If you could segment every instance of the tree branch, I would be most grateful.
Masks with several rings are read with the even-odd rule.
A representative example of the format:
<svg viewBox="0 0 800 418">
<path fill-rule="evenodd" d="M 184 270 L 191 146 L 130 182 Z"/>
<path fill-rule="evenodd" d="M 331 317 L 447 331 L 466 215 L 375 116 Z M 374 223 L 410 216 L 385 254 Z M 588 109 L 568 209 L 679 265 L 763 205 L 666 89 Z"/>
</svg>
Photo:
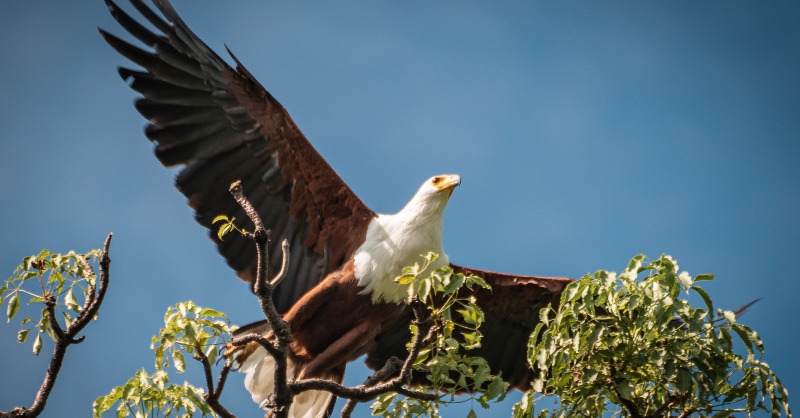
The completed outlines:
<svg viewBox="0 0 800 418">
<path fill-rule="evenodd" d="M 269 265 L 269 233 L 265 228 L 263 222 L 254 207 L 244 195 L 240 180 L 230 185 L 230 191 L 234 198 L 248 216 L 255 227 L 255 231 L 251 237 L 255 241 L 257 253 L 257 272 L 254 287 L 254 292 L 258 297 L 261 308 L 271 327 L 274 334 L 277 338 L 275 345 L 276 350 L 266 349 L 275 361 L 274 379 L 275 391 L 272 405 L 267 405 L 272 409 L 274 418 L 286 418 L 295 394 L 289 389 L 287 382 L 287 359 L 288 347 L 292 340 L 291 330 L 288 324 L 278 313 L 272 299 L 275 284 L 279 283 L 285 276 L 288 264 L 288 241 L 284 240 L 282 244 L 282 253 L 283 257 L 281 271 L 271 280 L 267 280 Z"/>
<path fill-rule="evenodd" d="M 205 401 L 214 412 L 225 418 L 236 418 L 236 416 L 226 409 L 219 401 L 224 385 L 225 381 L 230 370 L 230 364 L 226 364 L 220 374 L 216 388 L 215 389 L 212 374 L 212 368 L 208 358 L 199 347 L 195 347 L 195 354 L 194 358 L 202 363 L 207 387 L 207 392 L 204 396 Z"/>
<path fill-rule="evenodd" d="M 41 386 L 35 397 L 33 404 L 28 408 L 18 407 L 8 412 L 0 412 L 0 418 L 13 417 L 24 417 L 28 418 L 37 417 L 44 409 L 49 396 L 56 382 L 67 349 L 70 345 L 82 342 L 85 337 L 74 338 L 91 320 L 97 312 L 103 301 L 109 281 L 109 269 L 110 265 L 109 250 L 110 244 L 113 234 L 109 233 L 104 243 L 103 250 L 100 260 L 100 287 L 98 291 L 90 285 L 82 311 L 66 330 L 62 329 L 56 319 L 55 311 L 56 301 L 52 296 L 47 296 L 44 301 L 48 316 L 48 320 L 56 336 L 53 354 Z M 84 277 L 88 278 L 95 274 L 90 265 L 84 272 Z M 84 259 L 84 266 L 89 264 Z"/>
</svg>

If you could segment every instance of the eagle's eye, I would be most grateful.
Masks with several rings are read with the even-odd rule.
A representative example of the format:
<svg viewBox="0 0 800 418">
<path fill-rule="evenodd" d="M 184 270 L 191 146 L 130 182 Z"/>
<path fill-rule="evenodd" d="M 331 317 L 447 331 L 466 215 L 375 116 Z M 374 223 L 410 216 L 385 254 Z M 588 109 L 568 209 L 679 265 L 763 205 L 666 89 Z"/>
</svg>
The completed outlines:
<svg viewBox="0 0 800 418">
<path fill-rule="evenodd" d="M 443 180 L 442 177 L 435 177 L 432 179 L 432 183 L 435 185 L 438 185 Z"/>
</svg>

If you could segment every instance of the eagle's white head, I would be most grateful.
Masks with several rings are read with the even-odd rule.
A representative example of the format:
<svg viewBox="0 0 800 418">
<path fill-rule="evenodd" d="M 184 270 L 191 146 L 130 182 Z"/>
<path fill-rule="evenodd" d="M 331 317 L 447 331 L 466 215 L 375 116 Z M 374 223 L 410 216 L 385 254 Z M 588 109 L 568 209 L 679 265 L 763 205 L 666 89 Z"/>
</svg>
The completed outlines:
<svg viewBox="0 0 800 418">
<path fill-rule="evenodd" d="M 411 224 L 422 222 L 431 217 L 437 217 L 440 221 L 443 217 L 444 210 L 455 188 L 461 184 L 460 176 L 455 174 L 439 175 L 431 177 L 422 184 L 416 193 L 401 211 L 394 216 L 402 215 Z"/>
<path fill-rule="evenodd" d="M 421 255 L 433 252 L 439 254 L 439 258 L 430 266 L 431 270 L 449 264 L 449 258 L 444 252 L 442 244 L 444 210 L 454 190 L 460 183 L 460 176 L 455 174 L 433 176 L 424 182 L 413 197 L 398 213 L 391 215 L 380 214 L 369 223 L 365 241 L 354 253 L 355 274 L 360 286 L 364 287 L 363 293 L 372 293 L 372 301 L 401 302 L 407 295 L 407 289 L 395 283 L 394 279 L 402 274 L 402 268 L 421 261 Z"/>
</svg>

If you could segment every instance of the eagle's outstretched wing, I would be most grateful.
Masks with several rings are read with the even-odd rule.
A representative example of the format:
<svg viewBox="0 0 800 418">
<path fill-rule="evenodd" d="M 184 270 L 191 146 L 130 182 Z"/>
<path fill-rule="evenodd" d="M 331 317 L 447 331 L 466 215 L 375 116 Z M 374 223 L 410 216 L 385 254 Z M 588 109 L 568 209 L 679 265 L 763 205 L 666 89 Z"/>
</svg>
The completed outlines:
<svg viewBox="0 0 800 418">
<path fill-rule="evenodd" d="M 144 96 L 136 101 L 136 109 L 150 121 L 145 133 L 156 145 L 155 154 L 164 165 L 183 167 L 176 179 L 177 187 L 187 197 L 199 223 L 212 230 L 211 237 L 218 244 L 220 252 L 243 280 L 251 282 L 255 275 L 255 252 L 251 240 L 231 238 L 220 243 L 210 222 L 219 214 L 234 216 L 240 221 L 248 219 L 227 191 L 231 182 L 241 178 L 245 194 L 255 205 L 275 241 L 285 238 L 291 243 L 291 258 L 288 278 L 276 290 L 276 304 L 282 313 L 330 272 L 340 267 L 364 241 L 367 227 L 375 215 L 349 188 L 311 145 L 283 108 L 234 57 L 236 68 L 230 66 L 192 33 L 166 0 L 153 0 L 163 18 L 140 0 L 130 0 L 133 5 L 155 28 L 155 32 L 138 23 L 110 0 L 105 0 L 112 15 L 128 32 L 150 49 L 145 51 L 100 29 L 101 34 L 112 47 L 145 70 L 119 69 L 120 74 L 133 88 Z M 473 354 L 487 358 L 495 373 L 501 373 L 514 387 L 525 388 L 530 381 L 530 371 L 525 359 L 527 339 L 538 320 L 538 309 L 556 299 L 571 279 L 504 274 L 451 265 L 455 271 L 483 277 L 492 286 L 492 291 L 478 291 L 475 297 L 487 316 L 483 331 L 486 343 Z M 381 334 L 367 358 L 367 365 L 379 369 L 390 356 L 403 356 L 409 334 L 407 321 L 400 321 L 394 328 Z M 272 270 L 279 265 L 278 246 L 273 246 Z M 244 328 L 251 331 L 263 326 L 263 321 Z"/>
<path fill-rule="evenodd" d="M 212 230 L 210 235 L 229 264 L 243 280 L 252 282 L 255 275 L 255 251 L 250 240 L 231 237 L 220 243 L 210 222 L 219 214 L 234 216 L 242 223 L 248 219 L 229 194 L 228 187 L 235 179 L 241 179 L 245 193 L 260 213 L 275 242 L 286 237 L 291 245 L 289 281 L 283 283 L 276 291 L 276 305 L 281 312 L 287 310 L 295 300 L 349 258 L 363 240 L 367 226 L 374 214 L 350 189 L 311 145 L 278 101 L 232 56 L 237 66 L 233 68 L 201 41 L 186 25 L 167 1 L 154 1 L 163 18 L 139 0 L 130 0 L 134 7 L 161 33 L 156 33 L 135 21 L 111 0 L 105 0 L 112 15 L 128 32 L 150 49 L 142 49 L 100 29 L 100 33 L 115 50 L 142 67 L 144 71 L 120 68 L 119 73 L 142 97 L 136 101 L 136 108 L 149 122 L 144 133 L 156 144 L 155 154 L 165 166 L 183 166 L 176 179 L 177 187 L 188 199 L 199 223 Z M 272 264 L 274 272 L 280 263 L 279 246 L 273 245 Z"/>
</svg>

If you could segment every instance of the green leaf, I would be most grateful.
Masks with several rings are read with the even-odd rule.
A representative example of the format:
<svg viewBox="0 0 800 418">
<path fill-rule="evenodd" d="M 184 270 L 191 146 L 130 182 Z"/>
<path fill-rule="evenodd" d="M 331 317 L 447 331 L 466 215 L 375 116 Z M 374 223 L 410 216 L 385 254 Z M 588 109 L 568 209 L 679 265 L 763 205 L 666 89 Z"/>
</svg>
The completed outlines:
<svg viewBox="0 0 800 418">
<path fill-rule="evenodd" d="M 185 360 L 182 352 L 178 350 L 174 350 L 176 351 L 173 351 L 173 362 L 175 367 L 177 371 L 181 373 L 185 372 Z"/>
<path fill-rule="evenodd" d="M 11 298 L 8 303 L 7 310 L 7 315 L 8 319 L 7 322 L 10 322 L 16 314 L 18 310 L 19 306 L 19 293 L 15 293 Z"/>
<path fill-rule="evenodd" d="M 474 275 L 470 275 L 466 277 L 465 276 L 465 281 L 468 287 L 470 287 L 474 285 L 476 285 L 484 289 L 491 289 L 491 288 L 482 277 Z"/>
<path fill-rule="evenodd" d="M 228 234 L 233 228 L 233 224 L 231 223 L 227 223 L 229 224 L 226 224 L 221 227 L 220 228 L 218 232 L 218 237 L 221 241 L 223 239 L 224 235 Z"/>
<path fill-rule="evenodd" d="M 77 300 L 74 295 L 72 286 L 70 287 L 65 296 L 64 302 L 66 307 L 71 310 L 72 310 L 78 313 L 80 308 L 77 303 Z"/>
<path fill-rule="evenodd" d="M 429 280 L 421 280 L 419 283 L 417 294 L 422 301 L 427 301 L 431 291 L 431 281 Z"/>
<path fill-rule="evenodd" d="M 465 282 L 465 278 L 463 274 L 455 274 L 450 277 L 450 281 L 446 287 L 444 291 L 445 294 L 451 294 L 455 292 L 463 286 Z"/>
<path fill-rule="evenodd" d="M 481 363 L 477 368 L 475 372 L 474 378 L 474 387 L 479 390 L 490 374 L 489 366 L 485 363 Z"/>
<path fill-rule="evenodd" d="M 30 330 L 26 329 L 24 330 L 20 330 L 18 333 L 17 337 L 17 341 L 20 343 L 24 343 L 27 339 L 28 334 Z"/>
<path fill-rule="evenodd" d="M 678 369 L 678 379 L 676 383 L 676 387 L 683 392 L 690 390 L 692 385 L 692 379 L 691 372 L 687 369 L 682 367 Z"/>
<path fill-rule="evenodd" d="M 715 276 L 712 274 L 700 274 L 696 276 L 695 277 L 694 281 L 696 282 L 705 281 L 710 281 L 714 280 Z"/>
<path fill-rule="evenodd" d="M 62 311 L 62 314 L 64 318 L 65 322 L 65 327 L 68 328 L 71 326 L 73 320 L 69 313 L 65 311 Z"/>
<path fill-rule="evenodd" d="M 414 274 L 403 274 L 395 279 L 395 282 L 401 285 L 404 285 L 411 284 L 417 276 Z"/>
<path fill-rule="evenodd" d="M 486 391 L 486 395 L 487 399 L 491 400 L 497 398 L 498 401 L 502 399 L 508 388 L 508 383 L 504 382 L 501 378 L 497 377 L 491 381 Z"/>
<path fill-rule="evenodd" d="M 623 382 L 616 385 L 617 390 L 619 394 L 623 399 L 627 400 L 631 399 L 634 389 L 628 382 Z"/>
<path fill-rule="evenodd" d="M 206 316 L 227 318 L 225 314 L 219 311 L 209 308 L 203 308 L 199 310 L 199 315 Z"/>
<path fill-rule="evenodd" d="M 477 415 L 474 409 L 470 409 L 470 410 L 466 418 L 477 418 Z"/>
<path fill-rule="evenodd" d="M 218 215 L 212 220 L 212 224 L 216 224 L 217 222 L 224 221 L 226 222 L 230 219 L 225 215 Z"/>
<path fill-rule="evenodd" d="M 713 304 L 711 299 L 707 292 L 701 288 L 696 286 L 693 286 L 689 289 L 693 290 L 699 294 L 702 298 L 703 299 L 707 309 L 708 314 L 713 314 L 714 310 L 713 308 Z M 696 278 L 695 282 L 699 281 Z"/>
<path fill-rule="evenodd" d="M 34 342 L 32 349 L 33 353 L 38 356 L 42 348 L 42 340 L 41 333 L 37 333 L 37 336 Z"/>
</svg>

